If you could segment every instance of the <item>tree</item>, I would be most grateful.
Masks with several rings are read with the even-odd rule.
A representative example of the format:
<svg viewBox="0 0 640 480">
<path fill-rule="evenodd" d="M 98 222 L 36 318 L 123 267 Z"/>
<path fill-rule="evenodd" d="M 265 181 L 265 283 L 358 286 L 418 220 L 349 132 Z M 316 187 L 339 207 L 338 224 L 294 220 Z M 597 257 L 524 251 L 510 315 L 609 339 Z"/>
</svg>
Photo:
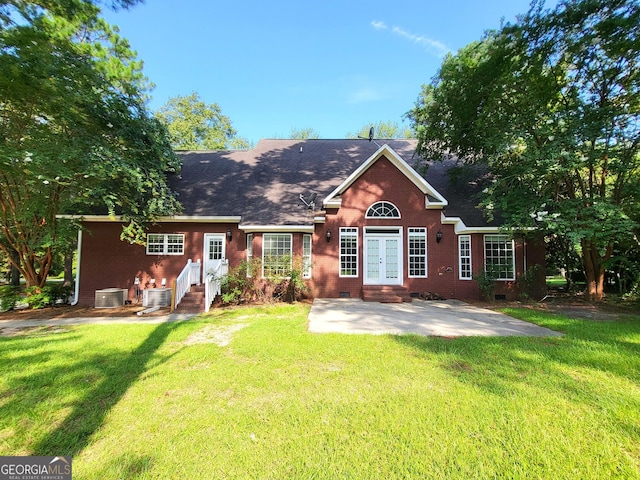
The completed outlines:
<svg viewBox="0 0 640 480">
<path fill-rule="evenodd" d="M 320 135 L 312 127 L 302 128 L 303 129 L 292 128 L 290 133 L 289 138 L 294 139 L 319 139 Z"/>
<path fill-rule="evenodd" d="M 193 92 L 190 96 L 177 96 L 169 99 L 167 103 L 159 109 L 156 115 L 169 131 L 172 147 L 177 150 L 211 150 L 244 149 L 249 148 L 249 142 L 245 139 L 238 137 L 237 133 L 228 117 L 222 113 L 221 109 L 216 103 L 206 104 L 197 93 Z"/>
<path fill-rule="evenodd" d="M 414 138 L 415 136 L 411 129 L 400 126 L 399 122 L 389 121 L 380 121 L 378 122 L 365 124 L 358 132 L 354 134 L 350 132 L 346 133 L 346 138 L 368 138 L 370 129 L 372 126 L 374 129 L 374 137 L 377 139 L 387 139 L 410 138 Z"/>
<path fill-rule="evenodd" d="M 97 211 L 122 216 L 124 221 L 123 236 L 131 241 L 143 241 L 144 224 L 160 215 L 169 215 L 179 210 L 179 204 L 167 185 L 165 172 L 176 170 L 179 164 L 168 143 L 166 130 L 146 109 L 144 101 L 148 86 L 139 62 L 125 40 L 99 16 L 100 9 L 89 0 L 78 0 L 73 2 L 5 2 L 0 9 L 0 240 L 0 248 L 25 279 L 27 286 L 43 286 L 52 264 L 55 250 L 75 233 L 69 221 L 61 220 L 59 214 L 82 213 Z M 113 4 L 127 6 L 133 2 L 122 0 Z"/>
<path fill-rule="evenodd" d="M 427 158 L 456 155 L 468 162 L 485 162 L 489 167 L 494 179 L 482 203 L 489 214 L 500 212 L 507 226 L 522 229 L 537 227 L 566 237 L 579 247 L 589 293 L 595 300 L 603 297 L 605 271 L 617 244 L 630 242 L 638 232 L 637 213 L 640 199 L 640 74 L 638 68 L 640 53 L 640 6 L 634 0 L 573 0 L 560 2 L 553 10 L 544 10 L 541 2 L 535 2 L 526 15 L 460 50 L 457 54 L 446 57 L 438 73 L 429 85 L 424 86 L 415 107 L 409 114 L 419 139 L 419 151 Z"/>
</svg>

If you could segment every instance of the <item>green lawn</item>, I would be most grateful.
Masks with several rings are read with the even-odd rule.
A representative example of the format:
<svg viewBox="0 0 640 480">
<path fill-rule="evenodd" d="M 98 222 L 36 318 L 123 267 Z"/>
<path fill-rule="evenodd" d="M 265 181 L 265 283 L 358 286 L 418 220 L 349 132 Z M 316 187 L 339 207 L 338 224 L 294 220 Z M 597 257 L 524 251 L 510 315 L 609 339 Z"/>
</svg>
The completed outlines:
<svg viewBox="0 0 640 480">
<path fill-rule="evenodd" d="M 528 478 L 571 479 L 640 478 L 640 316 L 612 322 L 573 319 L 521 309 L 506 312 L 567 334 L 559 338 L 472 338 L 450 339 L 403 336 L 318 335 L 306 333 L 307 305 L 217 310 L 194 321 L 157 325 L 98 325 L 33 331 L 26 335 L 0 339 L 0 455 L 73 455 L 74 479 L 153 478 L 333 478 L 463 478 Z M 190 342 L 190 335 L 200 331 L 221 340 L 231 326 L 237 330 L 227 334 L 228 345 Z"/>
</svg>

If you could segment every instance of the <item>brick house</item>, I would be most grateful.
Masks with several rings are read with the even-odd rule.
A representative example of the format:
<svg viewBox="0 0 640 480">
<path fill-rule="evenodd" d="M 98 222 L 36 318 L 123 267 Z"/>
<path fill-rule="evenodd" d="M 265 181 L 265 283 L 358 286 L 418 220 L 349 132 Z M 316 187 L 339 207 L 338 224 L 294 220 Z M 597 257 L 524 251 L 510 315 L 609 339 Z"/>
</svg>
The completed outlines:
<svg viewBox="0 0 640 480">
<path fill-rule="evenodd" d="M 182 170 L 169 181 L 184 209 L 181 215 L 162 219 L 149 227 L 146 247 L 120 241 L 121 223 L 106 216 L 83 216 L 76 295 L 78 305 L 94 305 L 96 289 L 121 288 L 129 299 L 136 299 L 141 290 L 160 287 L 161 278 L 170 287 L 191 260 L 194 274 L 192 283 L 204 283 L 209 272 L 226 262 L 232 267 L 247 258 L 261 258 L 264 277 L 279 271 L 278 259 L 302 256 L 305 267 L 304 276 L 313 297 L 347 297 L 409 301 L 424 292 L 434 292 L 446 298 L 479 299 L 479 286 L 472 277 L 490 265 L 497 267 L 496 297 L 511 299 L 517 294 L 517 279 L 534 265 L 544 265 L 544 243 L 516 237 L 500 232 L 498 223 L 488 223 L 477 206 L 477 194 L 482 188 L 482 177 L 456 168 L 455 162 L 432 162 L 424 178 L 413 169 L 416 140 L 389 140 L 374 142 L 363 140 L 262 140 L 250 151 L 178 152 L 183 162 Z M 537 286 L 544 287 L 543 268 Z"/>
</svg>

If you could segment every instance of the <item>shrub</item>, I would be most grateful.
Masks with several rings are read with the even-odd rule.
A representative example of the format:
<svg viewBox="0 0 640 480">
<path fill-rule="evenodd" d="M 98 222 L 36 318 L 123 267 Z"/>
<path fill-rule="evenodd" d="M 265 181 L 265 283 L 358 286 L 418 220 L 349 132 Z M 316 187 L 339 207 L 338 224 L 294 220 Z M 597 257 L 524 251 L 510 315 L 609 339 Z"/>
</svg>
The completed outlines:
<svg viewBox="0 0 640 480">
<path fill-rule="evenodd" d="M 304 267 L 302 256 L 294 256 L 291 263 L 291 268 L 288 272 L 288 276 L 273 280 L 276 283 L 273 289 L 273 298 L 284 302 L 291 303 L 305 298 L 309 290 L 303 279 Z"/>
<path fill-rule="evenodd" d="M 46 285 L 43 287 L 31 287 L 27 288 L 27 296 L 26 300 L 30 307 L 34 309 L 39 309 L 50 306 L 60 304 L 66 304 L 73 287 L 60 284 L 54 285 Z"/>
<path fill-rule="evenodd" d="M 528 300 L 535 296 L 538 283 L 542 270 L 542 266 L 538 264 L 532 266 L 518 278 L 516 282 L 518 290 L 518 295 L 520 300 Z"/>
<path fill-rule="evenodd" d="M 263 293 L 260 288 L 259 279 L 260 267 L 261 265 L 259 259 L 253 259 L 250 261 L 243 260 L 238 266 L 229 269 L 228 273 L 224 276 L 220 278 L 221 284 L 221 298 L 223 304 L 239 304 L 245 302 L 255 301 L 262 297 Z"/>
<path fill-rule="evenodd" d="M 263 300 L 266 292 L 269 297 L 277 301 L 283 301 L 291 303 L 305 298 L 309 290 L 303 279 L 304 268 L 302 257 L 294 257 L 291 262 L 292 266 L 284 275 L 268 278 L 261 278 L 261 263 L 259 259 L 253 259 L 249 261 L 242 261 L 238 266 L 229 269 L 228 274 L 220 278 L 221 284 L 221 300 L 223 305 L 234 305 Z M 286 257 L 282 262 L 288 265 L 290 261 Z"/>
<path fill-rule="evenodd" d="M 0 286 L 0 312 L 4 312 L 10 310 L 14 308 L 16 303 L 21 299 L 20 291 L 19 287 L 8 285 Z"/>
<path fill-rule="evenodd" d="M 481 294 L 481 298 L 487 301 L 493 301 L 495 298 L 495 282 L 498 277 L 495 272 L 483 270 L 478 274 L 472 277 L 478 284 Z"/>
</svg>

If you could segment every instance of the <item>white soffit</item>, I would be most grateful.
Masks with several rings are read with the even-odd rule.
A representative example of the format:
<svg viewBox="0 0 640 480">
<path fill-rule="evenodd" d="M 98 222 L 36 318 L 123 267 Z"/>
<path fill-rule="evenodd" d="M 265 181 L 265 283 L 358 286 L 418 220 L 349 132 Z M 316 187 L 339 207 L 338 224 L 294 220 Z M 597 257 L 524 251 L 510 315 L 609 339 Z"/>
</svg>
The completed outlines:
<svg viewBox="0 0 640 480">
<path fill-rule="evenodd" d="M 246 233 L 293 233 L 297 232 L 306 233 L 314 233 L 314 225 L 239 225 L 238 228 Z"/>
</svg>

